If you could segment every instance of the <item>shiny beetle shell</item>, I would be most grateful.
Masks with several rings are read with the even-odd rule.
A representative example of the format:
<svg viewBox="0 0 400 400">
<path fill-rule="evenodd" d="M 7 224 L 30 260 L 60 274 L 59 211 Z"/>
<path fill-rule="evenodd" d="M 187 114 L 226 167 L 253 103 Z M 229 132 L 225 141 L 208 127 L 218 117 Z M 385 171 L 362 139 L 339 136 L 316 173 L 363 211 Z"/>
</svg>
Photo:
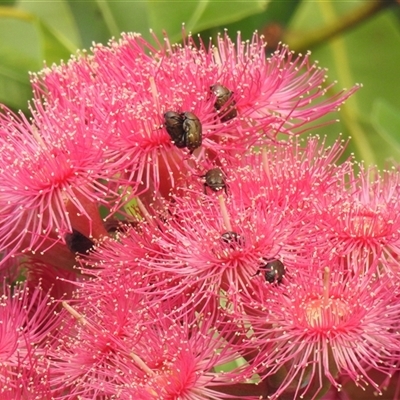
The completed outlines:
<svg viewBox="0 0 400 400">
<path fill-rule="evenodd" d="M 232 98 L 233 92 L 224 86 L 218 83 L 216 83 L 210 87 L 211 90 L 216 97 L 216 102 L 215 100 L 214 106 L 217 111 L 223 109 L 222 114 L 221 121 L 225 122 L 230 120 L 236 117 L 237 115 L 236 102 Z"/>
<path fill-rule="evenodd" d="M 266 264 L 263 265 L 259 268 L 264 272 L 265 280 L 270 283 L 281 283 L 286 271 L 284 265 L 280 260 L 276 259 L 271 259 L 273 260 L 267 260 Z"/>
<path fill-rule="evenodd" d="M 216 110 L 220 110 L 229 100 L 231 98 L 233 93 L 227 88 L 220 84 L 219 83 L 212 85 L 210 88 L 213 93 L 216 97 L 216 101 L 214 104 L 214 106 Z"/>
<path fill-rule="evenodd" d="M 185 131 L 183 126 L 184 120 L 183 115 L 172 111 L 169 111 L 164 114 L 165 126 L 168 133 L 177 148 L 182 148 L 186 147 L 185 138 Z"/>
<path fill-rule="evenodd" d="M 226 191 L 225 175 L 224 174 L 220 168 L 214 168 L 210 170 L 204 175 L 205 179 L 204 188 L 204 193 L 207 194 L 207 187 L 211 189 L 212 191 L 217 192 L 223 189 Z"/>
<path fill-rule="evenodd" d="M 190 112 L 185 112 L 182 114 L 183 120 L 183 129 L 185 133 L 184 136 L 184 141 L 187 148 L 192 152 L 199 147 L 202 143 L 202 126 L 199 120 L 196 115 Z"/>
</svg>

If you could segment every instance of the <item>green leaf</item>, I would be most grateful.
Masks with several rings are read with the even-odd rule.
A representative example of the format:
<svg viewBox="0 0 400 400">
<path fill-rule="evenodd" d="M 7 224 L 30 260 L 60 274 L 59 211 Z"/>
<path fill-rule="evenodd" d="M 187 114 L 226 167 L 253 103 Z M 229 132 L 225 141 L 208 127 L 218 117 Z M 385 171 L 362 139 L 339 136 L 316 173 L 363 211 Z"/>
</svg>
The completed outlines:
<svg viewBox="0 0 400 400">
<path fill-rule="evenodd" d="M 158 35 L 162 30 L 166 30 L 172 42 L 177 41 L 181 38 L 181 25 L 185 22 L 185 31 L 195 33 L 211 27 L 224 25 L 238 21 L 253 14 L 259 13 L 266 9 L 269 0 L 241 1 L 222 0 L 218 1 L 209 0 L 199 1 L 188 0 L 190 1 L 177 1 L 172 3 L 169 1 L 149 1 L 150 24 Z"/>
<path fill-rule="evenodd" d="M 32 97 L 32 93 L 27 72 L 28 70 L 37 69 L 37 65 L 34 59 L 29 59 L 25 57 L 22 61 L 19 56 L 19 55 L 5 49 L 0 49 L 0 57 L 1 61 L 0 68 L 0 103 L 5 104 L 16 111 L 20 109 L 26 112 L 27 111 L 28 99 Z"/>
<path fill-rule="evenodd" d="M 112 35 L 112 32 L 106 23 L 103 13 L 104 12 L 95 1 L 77 1 L 69 0 L 68 5 L 75 21 L 83 48 L 89 48 L 93 42 L 106 44 Z"/>
<path fill-rule="evenodd" d="M 56 31 L 40 20 L 36 20 L 35 25 L 39 34 L 41 48 L 43 61 L 48 65 L 55 63 L 59 64 L 61 60 L 67 60 L 71 57 L 71 53 L 75 53 L 76 49 L 75 47 L 71 47 L 66 43 L 62 41 L 62 37 L 59 36 Z"/>
<path fill-rule="evenodd" d="M 263 11 L 251 15 L 245 18 L 235 22 L 217 26 L 207 32 L 201 33 L 202 37 L 214 36 L 223 29 L 225 28 L 233 35 L 240 31 L 243 39 L 245 40 L 250 38 L 256 30 L 261 34 L 265 34 L 268 41 L 268 28 L 273 24 L 278 27 L 283 31 L 301 2 L 301 0 L 295 0 L 288 2 L 283 2 L 280 0 L 270 0 Z"/>
<path fill-rule="evenodd" d="M 58 0 L 55 2 L 49 2 L 26 0 L 20 0 L 16 3 L 19 9 L 31 14 L 39 23 L 38 29 L 43 29 L 44 36 L 51 35 L 52 37 L 51 41 L 57 42 L 59 46 L 66 49 L 70 54 L 75 52 L 77 48 L 81 48 L 82 44 L 74 15 L 71 11 L 67 0 Z M 45 55 L 52 57 L 50 53 Z"/>
<path fill-rule="evenodd" d="M 118 37 L 121 32 L 133 31 L 141 33 L 147 40 L 151 39 L 150 29 L 154 31 L 160 38 L 165 30 L 171 41 L 176 42 L 182 40 L 182 24 L 185 23 L 185 28 L 187 32 L 195 33 L 211 27 L 225 25 L 265 10 L 268 0 L 244 1 L 213 0 L 197 1 L 157 1 L 151 0 L 136 2 L 118 2 L 97 0 L 93 2 L 78 2 L 69 0 L 70 7 L 74 15 L 85 46 L 90 45 L 92 40 L 104 42 L 111 36 Z M 89 32 L 94 25 L 94 33 Z M 100 17 L 104 25 L 99 24 Z"/>
<path fill-rule="evenodd" d="M 15 7 L 0 7 L 0 42 L 0 101 L 12 108 L 27 111 L 27 102 L 32 96 L 29 80 L 29 71 L 37 71 L 42 67 L 44 59 L 50 64 L 70 57 L 71 52 L 75 52 L 76 47 L 69 39 L 65 28 L 61 22 L 63 18 L 59 18 L 60 27 L 56 28 L 58 24 L 54 21 L 49 25 L 36 15 L 24 9 Z M 46 19 L 51 20 L 50 16 L 54 14 L 54 10 Z M 24 6 L 25 2 L 21 1 L 19 6 Z M 27 2 L 31 9 L 32 3 Z M 36 8 L 40 4 L 35 2 Z"/>
<path fill-rule="evenodd" d="M 379 137 L 381 143 L 380 148 L 387 149 L 385 158 L 390 158 L 390 156 L 395 156 L 398 161 L 400 154 L 400 109 L 394 107 L 389 103 L 382 99 L 377 99 L 373 105 L 371 116 L 371 121 Z"/>
<path fill-rule="evenodd" d="M 32 24 L 31 16 L 24 13 L 19 13 L 17 18 L 12 18 L 14 9 L 6 7 L 0 7 L 0 36 L 2 39 L 0 42 L 0 102 L 6 104 L 9 108 L 27 110 L 27 100 L 33 95 L 30 88 L 28 71 L 34 71 L 40 68 L 40 49 L 38 45 L 38 36 L 37 32 Z"/>
<path fill-rule="evenodd" d="M 341 124 L 322 129 L 318 132 L 322 135 L 328 132 L 334 141 L 340 131 L 352 137 L 349 148 L 349 152 L 354 152 L 357 159 L 362 160 L 369 164 L 385 165 L 386 159 L 393 154 L 391 146 L 384 146 L 371 120 L 371 112 L 377 96 L 396 109 L 400 108 L 400 98 L 398 94 L 398 80 L 400 60 L 400 31 L 398 22 L 391 8 L 372 15 L 368 20 L 364 21 L 313 50 L 312 58 L 319 61 L 321 67 L 328 67 L 328 73 L 329 81 L 338 80 L 337 91 L 344 87 L 348 88 L 357 83 L 363 83 L 363 88 L 345 103 L 339 115 Z M 339 2 L 331 0 L 322 2 L 303 2 L 290 26 L 291 30 L 299 37 L 305 32 L 309 32 L 332 22 L 348 13 L 353 13 L 356 8 L 365 6 L 366 2 L 361 0 L 350 2 Z"/>
<path fill-rule="evenodd" d="M 126 2 L 97 0 L 84 2 L 82 1 L 68 0 L 69 7 L 74 17 L 81 39 L 83 48 L 89 48 L 93 42 L 106 44 L 112 37 L 118 38 L 122 32 L 134 32 L 141 33 L 147 40 L 151 39 L 150 29 L 153 27 L 150 22 L 149 1 L 131 2 Z M 176 29 L 181 30 L 181 23 Z"/>
</svg>

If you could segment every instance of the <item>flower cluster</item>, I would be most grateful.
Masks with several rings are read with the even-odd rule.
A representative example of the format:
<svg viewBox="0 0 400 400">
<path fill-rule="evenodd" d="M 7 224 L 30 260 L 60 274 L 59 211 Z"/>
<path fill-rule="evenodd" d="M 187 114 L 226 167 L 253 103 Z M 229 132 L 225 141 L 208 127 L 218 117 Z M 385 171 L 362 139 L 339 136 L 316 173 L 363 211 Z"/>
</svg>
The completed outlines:
<svg viewBox="0 0 400 400">
<path fill-rule="evenodd" d="M 358 87 L 327 97 L 326 72 L 310 62 L 309 54 L 297 56 L 284 45 L 268 55 L 262 38 L 255 34 L 250 41 L 232 41 L 226 33 L 210 46 L 186 36 L 181 45 L 172 45 L 167 38 L 153 46 L 136 34 L 124 34 L 119 41 L 94 46 L 90 54 L 82 52 L 65 64 L 46 68 L 31 78 L 34 94 L 30 119 L 3 108 L 0 117 L 0 252 L 1 300 L 0 345 L 0 395 L 2 399 L 112 399 L 153 400 L 341 398 L 340 392 L 357 393 L 358 388 L 396 399 L 400 359 L 400 291 L 399 287 L 400 229 L 400 177 L 398 169 L 382 172 L 342 159 L 346 143 L 339 139 L 329 147 L 321 137 L 299 135 L 327 123 L 320 118 L 336 110 Z"/>
</svg>

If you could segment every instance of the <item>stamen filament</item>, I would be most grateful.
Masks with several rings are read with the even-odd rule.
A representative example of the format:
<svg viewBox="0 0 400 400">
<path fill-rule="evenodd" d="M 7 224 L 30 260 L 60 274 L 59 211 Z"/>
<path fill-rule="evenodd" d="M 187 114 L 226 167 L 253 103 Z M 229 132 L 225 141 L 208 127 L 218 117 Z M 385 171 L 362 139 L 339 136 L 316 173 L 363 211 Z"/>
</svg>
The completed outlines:
<svg viewBox="0 0 400 400">
<path fill-rule="evenodd" d="M 37 127 L 33 125 L 31 131 L 32 135 L 36 140 L 40 146 L 43 150 L 47 150 L 48 146 L 45 143 L 40 135 Z"/>
<path fill-rule="evenodd" d="M 84 316 L 79 313 L 65 301 L 62 301 L 62 306 L 77 320 L 80 324 L 85 325 L 87 324 L 87 321 Z"/>
<path fill-rule="evenodd" d="M 149 375 L 155 375 L 154 371 L 149 368 L 141 358 L 132 352 L 130 355 L 134 362 L 145 372 Z"/>
<path fill-rule="evenodd" d="M 150 213 L 149 213 L 144 205 L 139 198 L 136 198 L 137 205 L 143 216 L 146 220 L 148 222 L 153 225 L 154 221 Z"/>
<path fill-rule="evenodd" d="M 224 197 L 222 194 L 218 196 L 220 206 L 223 219 L 224 223 L 224 225 L 227 231 L 232 231 L 232 227 L 230 221 L 229 215 L 226 206 L 224 198 Z"/>
<path fill-rule="evenodd" d="M 262 161 L 263 169 L 268 178 L 270 178 L 271 175 L 270 174 L 269 163 L 266 148 L 264 147 L 262 147 Z"/>
<path fill-rule="evenodd" d="M 160 110 L 159 97 L 157 88 L 155 82 L 154 77 L 150 77 L 149 80 L 151 89 L 151 93 L 157 110 Z M 148 132 L 149 134 L 152 132 Z"/>
<path fill-rule="evenodd" d="M 214 60 L 216 65 L 221 66 L 222 64 L 222 62 L 220 56 L 219 51 L 217 47 L 215 47 L 211 50 L 213 51 Z"/>
<path fill-rule="evenodd" d="M 328 307 L 329 303 L 329 299 L 330 283 L 330 271 L 329 267 L 325 267 L 324 269 L 323 288 L 323 304 L 324 308 Z"/>
</svg>

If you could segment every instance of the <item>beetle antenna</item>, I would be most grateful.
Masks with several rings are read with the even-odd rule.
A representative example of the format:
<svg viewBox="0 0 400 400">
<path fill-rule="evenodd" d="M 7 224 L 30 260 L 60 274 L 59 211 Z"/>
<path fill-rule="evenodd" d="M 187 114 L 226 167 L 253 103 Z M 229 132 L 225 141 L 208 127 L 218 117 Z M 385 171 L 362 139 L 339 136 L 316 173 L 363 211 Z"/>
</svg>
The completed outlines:
<svg viewBox="0 0 400 400">
<path fill-rule="evenodd" d="M 231 225 L 229 216 L 224 197 L 222 194 L 218 196 L 220 207 L 223 219 L 224 225 L 227 231 L 232 231 L 232 227 Z"/>
</svg>

